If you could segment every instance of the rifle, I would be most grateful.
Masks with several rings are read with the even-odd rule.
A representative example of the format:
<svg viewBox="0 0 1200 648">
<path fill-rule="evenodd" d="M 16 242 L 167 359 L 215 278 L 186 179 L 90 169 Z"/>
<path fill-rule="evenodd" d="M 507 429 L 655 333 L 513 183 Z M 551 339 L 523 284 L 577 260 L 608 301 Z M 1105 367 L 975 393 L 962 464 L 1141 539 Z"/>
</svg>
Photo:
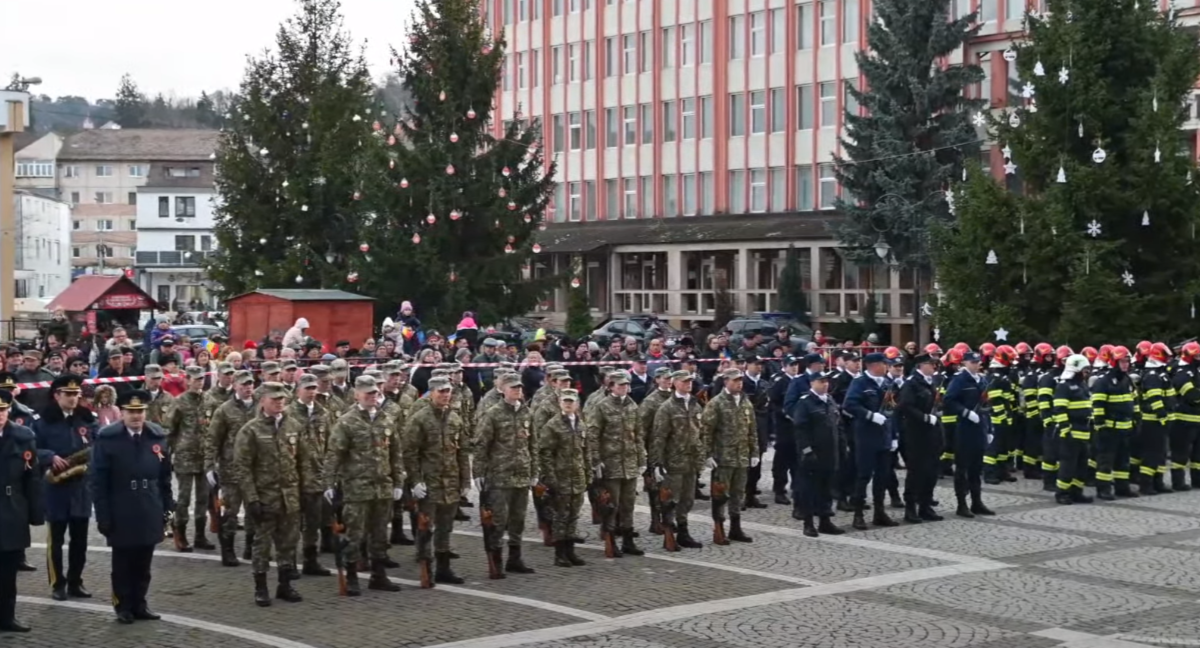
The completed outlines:
<svg viewBox="0 0 1200 648">
<path fill-rule="evenodd" d="M 494 520 L 494 514 L 487 489 L 481 487 L 479 496 L 481 525 L 483 530 L 483 540 L 488 569 L 488 579 L 496 580 L 504 577 L 501 568 L 499 553 L 493 549 L 493 540 L 496 532 Z"/>
<path fill-rule="evenodd" d="M 544 546 L 554 546 L 550 518 L 547 512 L 547 506 L 549 502 L 549 488 L 541 483 L 539 483 L 532 488 L 533 501 L 539 528 L 542 534 Z"/>
<path fill-rule="evenodd" d="M 726 483 L 713 480 L 711 485 L 712 497 L 712 514 L 714 522 L 713 539 L 714 544 L 720 545 L 724 545 L 728 544 L 724 528 L 725 519 L 721 513 L 723 507 L 729 501 L 728 492 L 728 486 Z"/>
<path fill-rule="evenodd" d="M 340 489 L 338 489 L 331 504 L 334 514 L 334 520 L 332 528 L 335 537 L 334 542 L 334 552 L 339 596 L 347 596 L 347 581 L 345 559 L 345 550 L 348 545 L 348 541 L 345 536 L 346 529 L 343 517 L 342 494 Z"/>
<path fill-rule="evenodd" d="M 420 588 L 429 589 L 434 587 L 431 571 L 430 558 L 430 545 L 432 538 L 431 525 L 428 514 L 420 510 L 419 499 L 412 497 L 410 503 L 410 513 L 416 516 L 416 540 L 419 570 Z"/>
<path fill-rule="evenodd" d="M 220 529 L 220 521 L 223 504 L 220 497 L 220 486 L 219 475 L 214 473 L 216 483 L 209 488 L 207 502 L 207 508 L 209 520 L 209 531 L 212 533 L 219 533 Z"/>
<path fill-rule="evenodd" d="M 601 480 L 595 479 L 589 488 L 589 493 L 595 503 L 593 511 L 594 515 L 598 514 L 600 518 L 601 534 L 605 548 L 605 557 L 610 558 L 616 558 L 616 548 L 612 525 L 612 518 L 616 507 L 610 491 L 602 484 Z"/>
<path fill-rule="evenodd" d="M 657 494 L 663 538 L 663 546 L 666 551 L 674 552 L 679 550 L 676 539 L 675 516 L 675 511 L 677 503 L 671 489 L 664 480 L 658 487 Z"/>
</svg>

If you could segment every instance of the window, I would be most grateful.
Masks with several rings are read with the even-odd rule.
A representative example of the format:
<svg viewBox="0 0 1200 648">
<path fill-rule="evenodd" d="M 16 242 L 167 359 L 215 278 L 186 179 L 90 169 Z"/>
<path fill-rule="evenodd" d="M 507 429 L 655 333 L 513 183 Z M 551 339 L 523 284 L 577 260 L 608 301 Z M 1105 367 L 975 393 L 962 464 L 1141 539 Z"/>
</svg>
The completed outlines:
<svg viewBox="0 0 1200 648">
<path fill-rule="evenodd" d="M 623 180 L 623 205 L 622 216 L 625 218 L 637 218 L 637 180 L 633 178 L 627 178 Z"/>
<path fill-rule="evenodd" d="M 697 210 L 696 179 L 696 173 L 682 174 L 682 215 L 689 216 L 695 215 Z"/>
<path fill-rule="evenodd" d="M 618 73 L 616 62 L 616 54 L 615 50 L 616 46 L 614 37 L 607 37 L 604 42 L 605 70 L 605 75 L 609 77 L 614 76 Z"/>
<path fill-rule="evenodd" d="M 753 213 L 761 213 L 766 211 L 767 207 L 768 192 L 766 171 L 762 169 L 750 170 L 750 200 L 749 211 Z"/>
<path fill-rule="evenodd" d="M 836 0 L 820 0 L 819 8 L 820 14 L 820 42 L 822 46 L 833 45 L 837 43 L 836 20 Z"/>
<path fill-rule="evenodd" d="M 701 125 L 701 139 L 708 139 L 713 137 L 714 125 L 714 117 L 713 100 L 711 96 L 700 97 Z"/>
<path fill-rule="evenodd" d="M 516 55 L 516 74 L 517 88 L 522 89 L 526 88 L 526 56 L 524 52 L 518 52 Z"/>
<path fill-rule="evenodd" d="M 581 150 L 583 146 L 583 133 L 582 114 L 578 112 L 573 112 L 568 114 L 568 146 L 570 150 Z"/>
<path fill-rule="evenodd" d="M 661 67 L 664 69 L 675 67 L 675 49 L 676 45 L 675 38 L 675 29 L 672 27 L 664 27 L 662 30 L 662 63 Z"/>
<path fill-rule="evenodd" d="M 767 39 L 767 12 L 763 11 L 750 13 L 750 53 L 752 57 L 760 57 L 766 55 L 768 46 Z"/>
<path fill-rule="evenodd" d="M 715 211 L 715 189 L 712 172 L 702 172 L 700 176 L 701 214 L 712 215 Z"/>
<path fill-rule="evenodd" d="M 16 178 L 53 178 L 55 173 L 55 166 L 53 161 L 31 160 L 18 160 L 16 164 Z"/>
<path fill-rule="evenodd" d="M 698 59 L 700 64 L 711 63 L 713 46 L 712 21 L 707 20 L 700 23 L 699 28 L 699 48 Z"/>
<path fill-rule="evenodd" d="M 75 218 L 72 222 L 72 229 L 77 231 L 81 229 L 81 221 Z"/>
<path fill-rule="evenodd" d="M 843 104 L 845 112 L 856 115 L 859 113 L 859 103 L 852 94 L 850 88 L 858 89 L 858 78 L 851 78 L 846 80 L 843 86 Z"/>
<path fill-rule="evenodd" d="M 640 180 L 642 205 L 641 213 L 643 218 L 650 218 L 655 216 L 657 212 L 655 201 L 654 184 L 654 180 L 653 176 L 642 176 Z"/>
<path fill-rule="evenodd" d="M 742 214 L 746 212 L 746 172 L 743 170 L 733 170 L 729 172 L 729 210 L 730 214 Z"/>
<path fill-rule="evenodd" d="M 555 46 L 551 48 L 552 68 L 552 84 L 559 84 L 563 82 L 562 62 L 563 56 L 563 50 L 562 46 Z"/>
<path fill-rule="evenodd" d="M 199 177 L 200 171 L 198 167 L 185 168 L 181 167 L 164 167 L 163 171 L 164 177 L 176 178 L 195 177 Z"/>
<path fill-rule="evenodd" d="M 584 112 L 585 130 L 585 148 L 593 151 L 596 147 L 596 114 L 594 110 L 589 110 Z"/>
<path fill-rule="evenodd" d="M 566 131 L 565 133 L 564 116 L 561 114 L 554 114 L 552 117 L 552 130 L 553 148 L 554 152 L 562 152 L 564 149 Z"/>
<path fill-rule="evenodd" d="M 653 104 L 642 104 L 640 107 L 640 114 L 642 130 L 642 144 L 650 144 L 654 143 L 654 130 L 655 122 L 654 117 Z"/>
<path fill-rule="evenodd" d="M 667 217 L 674 217 L 678 216 L 677 184 L 677 176 L 673 175 L 664 175 L 662 188 L 664 208 L 662 216 Z"/>
<path fill-rule="evenodd" d="M 834 208 L 837 195 L 837 181 L 834 172 L 833 164 L 824 164 L 819 166 L 820 180 L 820 209 L 830 209 Z"/>
<path fill-rule="evenodd" d="M 98 177 L 113 177 L 113 167 L 108 165 L 99 165 L 95 167 L 95 175 Z"/>
<path fill-rule="evenodd" d="M 797 196 L 796 211 L 811 211 L 814 207 L 814 185 L 813 170 L 811 166 L 807 165 L 800 165 L 796 167 L 796 192 Z"/>
<path fill-rule="evenodd" d="M 978 10 L 979 12 L 979 16 L 978 20 L 981 22 L 989 22 L 997 19 L 997 0 L 979 0 Z"/>
<path fill-rule="evenodd" d="M 127 192 L 127 204 L 132 205 L 137 205 L 137 192 Z"/>
<path fill-rule="evenodd" d="M 751 134 L 762 134 L 766 132 L 767 125 L 766 112 L 766 91 L 755 91 L 750 93 L 750 102 Z"/>
<path fill-rule="evenodd" d="M 195 204 L 195 197 L 175 197 L 175 214 L 176 218 L 189 217 L 196 217 Z"/>
<path fill-rule="evenodd" d="M 200 237 L 201 241 L 201 251 L 207 252 L 212 250 L 212 237 L 209 235 L 203 235 Z"/>
<path fill-rule="evenodd" d="M 681 109 L 681 139 L 686 140 L 695 138 L 696 134 L 696 129 L 695 98 L 687 98 L 680 101 Z"/>
<path fill-rule="evenodd" d="M 113 203 L 113 196 L 112 192 L 94 192 L 94 202 L 97 204 L 109 204 Z"/>
<path fill-rule="evenodd" d="M 617 108 L 605 108 L 605 125 L 606 129 L 605 138 L 605 144 L 606 148 L 615 148 L 619 145 L 618 132 Z"/>
<path fill-rule="evenodd" d="M 541 82 L 540 49 L 535 49 L 530 52 L 530 80 L 529 85 L 532 87 L 541 87 Z"/>
<path fill-rule="evenodd" d="M 745 95 L 741 93 L 730 94 L 729 131 L 729 135 L 733 137 L 745 135 Z"/>
<path fill-rule="evenodd" d="M 175 251 L 186 252 L 195 251 L 196 237 L 193 235 L 177 235 L 174 237 L 175 245 Z"/>
<path fill-rule="evenodd" d="M 80 247 L 71 247 L 72 254 L 72 258 L 79 258 L 82 256 Z"/>
<path fill-rule="evenodd" d="M 782 167 L 776 167 L 769 170 L 769 183 L 770 199 L 769 210 L 774 213 L 778 213 L 786 211 L 786 169 Z"/>
<path fill-rule="evenodd" d="M 971 13 L 971 0 L 953 0 L 951 3 L 952 7 L 951 8 L 952 18 L 956 19 L 964 17 Z"/>
<path fill-rule="evenodd" d="M 573 222 L 578 222 L 582 220 L 583 216 L 583 207 L 582 182 L 570 182 L 568 185 L 568 219 Z"/>
<path fill-rule="evenodd" d="M 598 216 L 596 208 L 596 184 L 594 180 L 584 181 L 584 198 L 583 215 L 586 220 L 597 220 Z"/>
<path fill-rule="evenodd" d="M 95 221 L 95 231 L 114 231 L 114 225 L 113 220 L 109 219 L 99 219 Z"/>
<path fill-rule="evenodd" d="M 637 72 L 637 44 L 635 34 L 626 34 L 622 36 L 623 50 L 623 73 L 630 74 Z"/>
<path fill-rule="evenodd" d="M 771 133 L 784 132 L 786 123 L 786 108 L 785 89 L 781 88 L 774 88 L 770 90 L 770 116 L 771 128 Z"/>
<path fill-rule="evenodd" d="M 979 86 L 979 93 L 978 98 L 990 101 L 992 98 L 992 93 L 991 89 L 992 81 L 992 65 L 981 65 L 984 77 Z"/>
<path fill-rule="evenodd" d="M 1011 20 L 1018 20 L 1024 18 L 1025 6 L 1025 2 L 1018 2 L 1011 0 L 1007 4 L 1007 18 Z"/>
<path fill-rule="evenodd" d="M 502 89 L 506 91 L 512 90 L 513 86 L 512 77 L 514 68 L 512 58 L 511 56 L 505 56 L 503 60 L 502 77 Z"/>
<path fill-rule="evenodd" d="M 79 167 L 74 165 L 65 165 L 62 167 L 63 173 L 64 178 L 75 178 L 80 176 Z"/>
<path fill-rule="evenodd" d="M 606 219 L 613 220 L 620 217 L 620 213 L 621 199 L 618 188 L 618 180 L 614 179 L 605 179 L 606 205 Z"/>
<path fill-rule="evenodd" d="M 137 231 L 136 223 L 136 219 L 129 219 L 127 222 L 128 227 L 126 228 L 130 231 Z"/>
<path fill-rule="evenodd" d="M 626 106 L 622 108 L 623 113 L 624 133 L 624 145 L 637 145 L 637 108 L 633 106 Z"/>
<path fill-rule="evenodd" d="M 567 57 L 567 73 L 569 82 L 576 82 L 581 79 L 580 68 L 581 44 L 568 44 L 566 49 Z"/>
<path fill-rule="evenodd" d="M 641 72 L 651 72 L 653 65 L 653 57 L 652 36 L 650 31 L 643 31 L 638 34 L 639 40 L 639 68 Z"/>
<path fill-rule="evenodd" d="M 1006 94 L 1007 98 L 1006 106 L 1022 106 L 1024 102 L 1021 92 L 1021 84 L 1017 67 L 1016 61 L 1006 61 L 1007 71 L 1007 90 Z"/>
<path fill-rule="evenodd" d="M 811 3 L 805 3 L 797 6 L 797 48 L 800 50 L 811 49 L 813 45 L 813 7 Z"/>
<path fill-rule="evenodd" d="M 70 201 L 72 205 L 78 205 L 81 201 L 81 196 L 80 192 L 76 191 L 75 192 L 71 192 L 70 197 Z"/>
<path fill-rule="evenodd" d="M 663 102 L 663 142 L 672 142 L 676 141 L 677 132 L 676 119 L 676 105 L 674 101 Z"/>
<path fill-rule="evenodd" d="M 857 43 L 858 39 L 860 14 L 860 4 L 861 0 L 845 0 L 844 7 L 842 39 L 842 43 L 851 44 Z"/>
<path fill-rule="evenodd" d="M 128 173 L 129 177 L 134 178 L 141 178 L 146 176 L 146 167 L 139 165 L 130 165 L 128 168 Z"/>
<path fill-rule="evenodd" d="M 696 56 L 693 50 L 694 44 L 694 26 L 690 24 L 679 25 L 679 58 L 681 67 L 689 67 L 694 64 Z"/>
<path fill-rule="evenodd" d="M 592 80 L 594 73 L 594 41 L 590 40 L 583 43 L 583 55 L 581 75 L 582 80 L 587 81 Z"/>
<path fill-rule="evenodd" d="M 836 97 L 837 84 L 834 82 L 824 82 L 819 84 L 820 98 L 820 125 L 823 127 L 833 126 L 837 124 Z"/>
<path fill-rule="evenodd" d="M 742 59 L 745 55 L 745 31 L 744 16 L 737 15 L 729 18 L 729 60 L 735 60 Z"/>
<path fill-rule="evenodd" d="M 806 84 L 798 86 L 797 109 L 797 126 L 798 130 L 807 130 L 813 128 L 814 120 L 813 88 L 811 84 Z"/>
</svg>

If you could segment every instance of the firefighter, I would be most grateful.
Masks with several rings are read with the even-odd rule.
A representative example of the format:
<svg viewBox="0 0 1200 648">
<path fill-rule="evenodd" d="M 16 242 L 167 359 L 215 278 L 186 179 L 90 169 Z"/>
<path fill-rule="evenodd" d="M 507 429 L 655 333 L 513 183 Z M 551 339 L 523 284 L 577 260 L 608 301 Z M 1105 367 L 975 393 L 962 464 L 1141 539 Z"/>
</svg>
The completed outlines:
<svg viewBox="0 0 1200 648">
<path fill-rule="evenodd" d="M 1011 346 L 1003 345 L 992 350 L 986 381 L 986 402 L 990 411 L 991 439 L 983 459 L 986 484 L 995 485 L 1007 481 L 1017 481 L 1010 473 L 1010 450 L 1012 446 L 1012 413 L 1016 406 L 1016 393 L 1010 378 L 1011 367 L 1016 357 L 1015 351 Z"/>
<path fill-rule="evenodd" d="M 1059 467 L 1056 478 L 1056 502 L 1060 504 L 1091 503 L 1093 499 L 1083 493 L 1084 477 L 1092 435 L 1092 401 L 1087 385 L 1087 374 L 1091 368 L 1091 362 L 1084 355 L 1074 354 L 1065 359 L 1060 379 L 1054 390 L 1052 405 L 1052 416 L 1059 444 Z"/>
<path fill-rule="evenodd" d="M 1016 410 L 1014 430 L 1019 439 L 1020 465 L 1026 479 L 1034 480 L 1041 478 L 1041 469 L 1040 465 L 1042 453 L 1041 428 L 1037 405 L 1037 380 L 1040 373 L 1040 364 L 1034 362 L 1034 349 L 1024 342 L 1019 342 L 1015 348 L 1018 358 L 1015 370 L 1019 406 Z"/>
<path fill-rule="evenodd" d="M 1200 374 L 1197 369 L 1197 364 L 1200 360 L 1200 343 L 1192 340 L 1181 347 L 1178 359 L 1178 366 L 1171 379 L 1171 384 L 1176 393 L 1177 404 L 1170 430 L 1170 452 L 1172 488 L 1177 491 L 1187 491 L 1200 483 L 1200 447 L 1197 443 L 1197 436 L 1200 429 L 1200 391 L 1198 381 Z M 1190 467 L 1191 485 L 1185 479 L 1185 472 Z"/>
<path fill-rule="evenodd" d="M 1093 415 L 1095 431 L 1097 498 L 1107 501 L 1120 497 L 1136 497 L 1137 493 L 1130 488 L 1130 443 L 1134 434 L 1134 427 L 1138 406 L 1135 400 L 1134 387 L 1129 372 L 1132 360 L 1128 349 L 1122 345 L 1107 349 L 1101 349 L 1101 358 L 1107 353 L 1108 368 L 1101 377 L 1092 382 Z"/>
<path fill-rule="evenodd" d="M 950 477 L 954 476 L 955 454 L 955 437 L 954 432 L 958 419 L 957 415 L 944 409 L 940 420 L 943 427 L 943 452 L 941 456 L 942 475 Z M 942 356 L 942 370 L 938 381 L 938 393 L 944 398 L 946 392 L 954 377 L 959 370 L 963 355 L 961 351 L 956 348 L 952 348 Z"/>
<path fill-rule="evenodd" d="M 1138 462 L 1140 493 L 1146 495 L 1174 492 L 1166 483 L 1168 435 L 1176 405 L 1176 393 L 1166 369 L 1172 354 L 1166 343 L 1153 343 L 1144 354 L 1142 375 L 1140 381 L 1140 402 L 1141 424 L 1137 440 L 1137 450 L 1134 457 Z"/>
<path fill-rule="evenodd" d="M 1043 428 L 1043 490 L 1050 492 L 1057 492 L 1057 475 L 1060 465 L 1058 460 L 1060 444 L 1056 430 L 1058 424 L 1054 421 L 1053 404 L 1055 389 L 1066 359 L 1074 354 L 1070 347 L 1063 345 L 1054 350 L 1053 355 L 1043 356 L 1050 365 L 1042 374 L 1038 381 L 1037 390 L 1038 406 Z"/>
</svg>

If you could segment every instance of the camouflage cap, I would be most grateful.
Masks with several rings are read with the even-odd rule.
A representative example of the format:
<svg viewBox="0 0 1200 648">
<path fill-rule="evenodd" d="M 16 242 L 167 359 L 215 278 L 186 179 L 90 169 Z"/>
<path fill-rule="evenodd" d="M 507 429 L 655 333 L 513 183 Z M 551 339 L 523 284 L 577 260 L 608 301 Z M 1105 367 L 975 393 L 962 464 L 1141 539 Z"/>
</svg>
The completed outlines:
<svg viewBox="0 0 1200 648">
<path fill-rule="evenodd" d="M 516 373 L 511 367 L 506 366 L 502 366 L 495 369 L 493 373 L 494 377 L 499 377 L 503 375 L 513 374 Z"/>
<path fill-rule="evenodd" d="M 308 368 L 308 373 L 313 375 L 322 380 L 328 378 L 331 370 L 329 366 L 322 364 L 317 364 Z"/>
<path fill-rule="evenodd" d="M 606 377 L 616 371 L 620 371 L 619 367 L 612 365 L 601 365 L 599 368 L 599 372 L 602 377 Z"/>
<path fill-rule="evenodd" d="M 694 380 L 694 374 L 685 370 L 676 370 L 671 375 L 672 380 Z"/>
<path fill-rule="evenodd" d="M 203 367 L 193 365 L 185 368 L 185 372 L 188 379 L 203 379 L 206 373 Z"/>
<path fill-rule="evenodd" d="M 306 373 L 300 376 L 298 382 L 298 388 L 301 389 L 313 388 L 317 387 L 319 380 L 315 375 Z"/>
<path fill-rule="evenodd" d="M 298 363 L 296 359 L 292 358 L 287 358 L 280 361 L 280 365 L 281 369 L 285 371 L 289 370 L 298 369 Z"/>
<path fill-rule="evenodd" d="M 562 380 L 570 380 L 571 376 L 570 372 L 564 369 L 558 369 L 548 373 L 550 379 L 555 381 Z"/>
<path fill-rule="evenodd" d="M 403 375 L 405 372 L 404 368 L 398 364 L 388 363 L 383 365 L 382 372 L 385 376 L 389 376 Z"/>
<path fill-rule="evenodd" d="M 364 371 L 362 375 L 369 376 L 373 378 L 378 382 L 383 382 L 383 372 L 377 369 L 369 369 Z"/>
<path fill-rule="evenodd" d="M 464 372 L 464 367 L 461 363 L 452 363 L 447 367 L 447 371 L 451 374 L 460 374 Z"/>
<path fill-rule="evenodd" d="M 349 363 L 344 359 L 338 358 L 331 361 L 329 367 L 330 374 L 344 374 L 349 373 Z"/>
<path fill-rule="evenodd" d="M 672 371 L 670 367 L 664 365 L 656 368 L 653 374 L 654 378 L 668 377 L 672 375 Z"/>
<path fill-rule="evenodd" d="M 274 361 L 267 361 L 262 363 L 260 368 L 263 375 L 271 375 L 280 373 L 281 369 L 279 363 Z"/>
<path fill-rule="evenodd" d="M 244 370 L 239 370 L 234 375 L 234 385 L 250 384 L 254 384 L 254 376 L 250 371 Z"/>
<path fill-rule="evenodd" d="M 742 378 L 743 374 L 741 370 L 734 368 L 728 368 L 721 372 L 721 376 L 726 380 L 739 380 Z"/>
<path fill-rule="evenodd" d="M 449 380 L 443 377 L 436 378 L 431 378 L 428 383 L 429 392 L 443 391 L 452 389 L 452 386 Z"/>
<path fill-rule="evenodd" d="M 564 366 L 560 363 L 549 363 L 544 366 L 544 371 L 548 374 L 564 369 Z"/>
<path fill-rule="evenodd" d="M 378 387 L 377 382 L 374 377 L 367 375 L 361 375 L 354 381 L 354 388 L 356 392 L 365 393 L 372 393 L 378 391 Z"/>
<path fill-rule="evenodd" d="M 569 389 L 564 389 L 559 392 L 559 399 L 566 401 L 579 401 L 579 393 L 576 389 Z"/>
<path fill-rule="evenodd" d="M 221 362 L 217 364 L 217 373 L 221 375 L 230 375 L 234 374 L 236 370 L 232 364 L 227 362 Z"/>
<path fill-rule="evenodd" d="M 164 373 L 162 367 L 157 364 L 149 364 L 144 367 L 143 374 L 146 378 L 164 378 Z"/>
<path fill-rule="evenodd" d="M 495 382 L 497 386 L 502 389 L 521 384 L 521 377 L 515 373 L 508 373 L 497 378 Z"/>
<path fill-rule="evenodd" d="M 272 400 L 289 397 L 289 393 L 286 387 L 283 383 L 272 381 L 261 384 L 261 397 Z"/>
<path fill-rule="evenodd" d="M 627 372 L 618 370 L 618 371 L 611 373 L 609 377 L 612 384 L 615 385 L 628 384 L 630 381 L 630 377 Z"/>
<path fill-rule="evenodd" d="M 432 370 L 430 374 L 430 378 L 443 377 L 447 377 L 450 373 L 448 369 L 438 368 Z"/>
</svg>

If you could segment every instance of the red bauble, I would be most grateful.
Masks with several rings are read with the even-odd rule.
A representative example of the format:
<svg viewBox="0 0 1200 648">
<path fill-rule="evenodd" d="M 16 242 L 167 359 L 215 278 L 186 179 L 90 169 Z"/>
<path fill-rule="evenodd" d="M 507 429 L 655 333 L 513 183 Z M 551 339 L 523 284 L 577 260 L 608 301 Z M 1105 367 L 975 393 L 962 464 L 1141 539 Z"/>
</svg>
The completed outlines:
<svg viewBox="0 0 1200 648">
<path fill-rule="evenodd" d="M 419 234 L 415 233 L 414 234 L 411 239 L 413 244 L 418 244 L 421 242 L 421 238 Z"/>
<path fill-rule="evenodd" d="M 409 188 L 409 183 L 407 179 L 403 177 L 399 184 L 400 188 L 405 189 Z"/>
<path fill-rule="evenodd" d="M 510 201 L 507 206 L 508 210 L 512 211 L 516 210 L 517 206 L 515 202 L 511 201 Z"/>
<path fill-rule="evenodd" d="M 429 213 L 426 218 L 426 222 L 431 225 L 435 224 L 437 219 L 436 220 L 436 216 L 432 213 Z"/>
<path fill-rule="evenodd" d="M 455 174 L 455 170 L 454 166 L 451 164 L 447 166 L 445 170 L 447 175 L 453 175 Z"/>
<path fill-rule="evenodd" d="M 541 246 L 535 243 L 532 247 L 532 252 L 536 254 L 541 252 Z"/>
<path fill-rule="evenodd" d="M 509 254 L 513 253 L 514 249 L 511 245 L 506 245 L 504 249 L 505 253 L 509 253 Z"/>
<path fill-rule="evenodd" d="M 461 218 L 461 213 L 458 209 L 454 209 L 450 212 L 449 216 L 451 220 L 456 221 Z"/>
<path fill-rule="evenodd" d="M 366 253 L 369 252 L 370 248 L 369 244 L 364 242 L 359 245 L 359 248 L 362 253 Z"/>
</svg>

